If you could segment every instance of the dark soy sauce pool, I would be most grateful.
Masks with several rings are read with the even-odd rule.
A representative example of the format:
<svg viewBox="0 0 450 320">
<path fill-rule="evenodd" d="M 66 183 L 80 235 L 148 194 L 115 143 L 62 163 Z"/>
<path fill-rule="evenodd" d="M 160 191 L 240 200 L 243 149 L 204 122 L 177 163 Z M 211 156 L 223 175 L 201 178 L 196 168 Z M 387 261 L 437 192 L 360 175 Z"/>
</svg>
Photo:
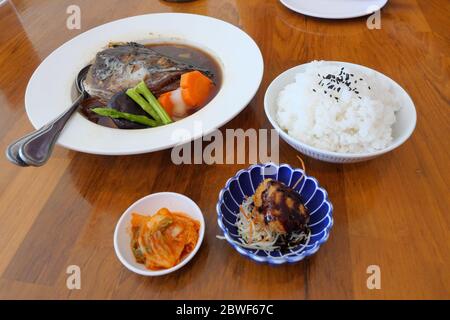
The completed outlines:
<svg viewBox="0 0 450 320">
<path fill-rule="evenodd" d="M 217 61 L 210 55 L 206 52 L 198 48 L 186 45 L 182 45 L 166 43 L 156 44 L 147 45 L 147 47 L 152 49 L 159 53 L 167 56 L 173 59 L 184 63 L 193 65 L 197 67 L 211 71 L 213 75 L 213 80 L 215 84 L 215 90 L 211 93 L 211 97 L 209 101 L 216 95 L 220 88 L 222 80 L 222 74 L 221 69 Z"/>
<path fill-rule="evenodd" d="M 161 54 L 169 57 L 180 62 L 192 65 L 196 67 L 208 70 L 214 75 L 212 79 L 215 84 L 215 88 L 212 91 L 205 105 L 211 101 L 217 94 L 220 89 L 222 81 L 222 72 L 219 63 L 209 54 L 201 49 L 186 45 L 167 43 L 160 43 L 156 44 L 145 45 L 150 48 Z M 90 109 L 98 107 L 105 107 L 105 104 L 95 98 L 88 98 L 81 103 L 80 112 L 89 120 L 95 123 L 106 127 L 117 128 L 114 122 L 110 118 L 99 116 L 91 111 Z M 194 113 L 202 108 L 199 108 L 192 112 Z"/>
</svg>

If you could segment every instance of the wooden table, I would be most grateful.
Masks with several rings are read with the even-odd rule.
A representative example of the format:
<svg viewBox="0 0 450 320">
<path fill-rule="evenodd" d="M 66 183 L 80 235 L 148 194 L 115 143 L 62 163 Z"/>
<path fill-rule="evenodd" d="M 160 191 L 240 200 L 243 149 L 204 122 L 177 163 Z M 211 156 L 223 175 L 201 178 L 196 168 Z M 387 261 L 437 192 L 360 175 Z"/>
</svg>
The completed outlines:
<svg viewBox="0 0 450 320">
<path fill-rule="evenodd" d="M 18 168 L 0 157 L 0 298 L 52 298 L 151 299 L 164 298 L 195 299 L 246 298 L 315 299 L 450 298 L 450 86 L 450 34 L 448 30 L 450 3 L 446 1 L 391 0 L 381 13 L 381 30 L 368 30 L 365 18 L 340 21 L 329 21 L 305 17 L 290 11 L 275 0 L 199 0 L 191 3 L 177 4 L 154 0 L 102 0 L 98 1 L 78 0 L 45 1 L 41 0 L 13 0 L 0 5 L 0 134 L 2 151 L 12 140 L 32 130 L 24 110 L 24 92 L 31 74 L 44 58 L 67 40 L 93 27 L 119 18 L 153 12 L 191 12 L 219 18 L 241 27 L 258 43 L 265 59 L 264 79 L 256 96 L 241 114 L 222 128 L 271 128 L 263 112 L 263 95 L 270 82 L 281 72 L 293 66 L 317 59 L 348 61 L 368 66 L 390 76 L 408 91 L 415 102 L 418 114 L 417 128 L 411 139 L 395 151 L 369 162 L 345 165 L 332 165 L 304 157 L 308 173 L 316 177 L 327 190 L 334 206 L 335 223 L 328 241 L 313 257 L 301 263 L 276 267 L 257 264 L 241 256 L 225 242 L 215 238 L 218 233 L 215 206 L 219 191 L 230 176 L 248 165 L 175 165 L 170 162 L 170 150 L 136 156 L 109 157 L 77 153 L 57 147 L 50 162 L 42 168 Z M 145 195 L 160 191 L 172 191 L 186 194 L 199 204 L 205 216 L 207 228 L 204 242 L 196 258 L 180 271 L 166 277 L 143 278 L 126 270 L 115 256 L 112 239 L 115 225 L 122 212 L 134 201 Z M 81 7 L 82 30 L 68 30 L 66 8 L 73 3 Z M 66 269 L 70 264 L 81 267 L 81 290 L 68 290 Z M 366 285 L 368 265 L 378 265 L 381 269 L 381 290 L 369 290 Z M 282 141 L 279 161 L 297 166 L 296 152 Z"/>
</svg>

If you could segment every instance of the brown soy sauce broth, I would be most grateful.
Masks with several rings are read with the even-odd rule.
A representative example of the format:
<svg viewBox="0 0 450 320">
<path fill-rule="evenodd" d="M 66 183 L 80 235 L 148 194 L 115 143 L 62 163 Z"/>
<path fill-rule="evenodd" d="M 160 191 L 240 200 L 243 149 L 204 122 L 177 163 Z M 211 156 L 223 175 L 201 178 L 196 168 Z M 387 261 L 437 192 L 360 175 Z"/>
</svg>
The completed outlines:
<svg viewBox="0 0 450 320">
<path fill-rule="evenodd" d="M 215 97 L 220 89 L 222 82 L 222 71 L 220 66 L 216 59 L 206 52 L 201 49 L 189 45 L 170 43 L 153 43 L 145 45 L 145 46 L 159 53 L 179 62 L 185 63 L 202 69 L 209 70 L 212 74 L 212 79 L 215 85 L 215 86 L 205 104 L 206 105 Z M 82 115 L 90 121 L 103 126 L 113 128 L 118 128 L 110 118 L 100 116 L 91 111 L 92 108 L 101 107 L 105 107 L 105 104 L 93 97 L 91 97 L 84 100 L 81 104 L 79 109 Z M 191 112 L 194 113 L 204 107 L 203 106 Z"/>
<path fill-rule="evenodd" d="M 182 44 L 166 43 L 161 43 L 157 44 L 150 44 L 145 46 L 150 48 L 161 54 L 169 57 L 177 61 L 188 64 L 192 65 L 199 68 L 209 70 L 213 75 L 213 80 L 215 84 L 215 90 L 212 91 L 210 100 L 216 95 L 220 88 L 222 80 L 222 74 L 220 66 L 218 62 L 208 53 L 198 48 L 187 45 Z"/>
</svg>

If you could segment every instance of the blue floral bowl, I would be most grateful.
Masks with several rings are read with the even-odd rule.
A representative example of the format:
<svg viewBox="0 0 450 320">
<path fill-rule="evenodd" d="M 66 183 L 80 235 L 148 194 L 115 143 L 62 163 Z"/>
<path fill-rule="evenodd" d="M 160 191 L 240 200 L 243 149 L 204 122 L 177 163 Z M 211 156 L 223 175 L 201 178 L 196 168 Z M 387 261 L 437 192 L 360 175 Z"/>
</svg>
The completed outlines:
<svg viewBox="0 0 450 320">
<path fill-rule="evenodd" d="M 229 179 L 219 195 L 219 200 L 217 204 L 218 223 L 227 241 L 241 254 L 255 261 L 272 264 L 294 263 L 300 261 L 306 257 L 316 253 L 321 245 L 328 239 L 330 230 L 333 224 L 333 218 L 332 216 L 333 208 L 326 191 L 320 187 L 318 181 L 314 178 L 306 175 L 303 170 L 293 168 L 286 164 L 277 165 L 272 163 L 266 164 L 251 165 L 248 169 L 241 170 L 233 177 Z M 239 211 L 239 206 L 243 201 L 245 196 L 249 197 L 253 195 L 259 184 L 266 178 L 271 178 L 282 182 L 300 193 L 310 213 L 310 221 L 308 225 L 311 231 L 310 239 L 307 245 L 301 245 L 286 252 L 282 252 L 278 250 L 272 251 L 249 249 L 240 246 L 235 242 L 240 242 L 237 228 L 235 225 Z M 296 183 L 301 179 L 300 183 Z"/>
</svg>

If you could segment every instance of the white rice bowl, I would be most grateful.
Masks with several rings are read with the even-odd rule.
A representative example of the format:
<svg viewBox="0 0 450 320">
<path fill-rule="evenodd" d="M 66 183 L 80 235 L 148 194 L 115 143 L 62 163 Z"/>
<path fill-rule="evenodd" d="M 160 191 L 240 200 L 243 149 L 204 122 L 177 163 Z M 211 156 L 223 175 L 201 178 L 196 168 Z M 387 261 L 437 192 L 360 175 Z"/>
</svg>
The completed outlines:
<svg viewBox="0 0 450 320">
<path fill-rule="evenodd" d="M 396 121 L 396 113 L 400 108 L 400 103 L 391 84 L 382 80 L 378 74 L 372 71 L 363 72 L 348 66 L 343 67 L 339 64 L 315 61 L 308 64 L 304 71 L 296 74 L 294 83 L 288 84 L 279 94 L 276 102 L 275 119 L 279 126 L 292 137 L 306 144 L 316 148 L 335 152 L 356 154 L 379 151 L 389 146 L 392 142 L 392 126 Z M 322 79 L 330 75 L 335 75 L 334 82 L 330 79 Z M 340 77 L 342 81 L 337 82 L 336 77 Z M 349 74 L 347 81 L 345 72 Z"/>
</svg>

